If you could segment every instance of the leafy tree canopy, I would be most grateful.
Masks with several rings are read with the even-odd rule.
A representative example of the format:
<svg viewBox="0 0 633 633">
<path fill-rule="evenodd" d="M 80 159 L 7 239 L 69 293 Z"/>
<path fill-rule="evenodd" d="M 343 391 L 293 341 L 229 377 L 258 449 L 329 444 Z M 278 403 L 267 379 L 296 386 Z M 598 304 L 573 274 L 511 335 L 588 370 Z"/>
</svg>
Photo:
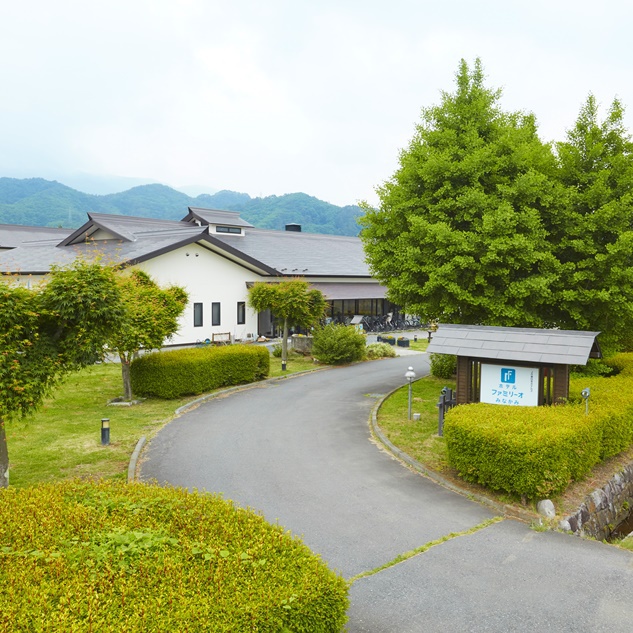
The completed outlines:
<svg viewBox="0 0 633 633">
<path fill-rule="evenodd" d="M 559 327 L 603 332 L 602 342 L 612 349 L 628 346 L 633 326 L 633 146 L 623 123 L 623 107 L 616 99 L 603 122 L 598 119 L 596 100 L 590 94 L 565 142 L 556 144 L 556 153 L 539 139 L 533 115 L 504 112 L 499 106 L 500 92 L 487 88 L 479 59 L 472 69 L 462 60 L 456 78 L 456 91 L 442 94 L 440 105 L 424 109 L 413 139 L 400 156 L 400 165 L 393 177 L 377 190 L 381 204 L 375 209 L 365 205 L 362 236 L 372 272 L 388 286 L 390 299 L 424 318 L 448 322 L 512 326 Z"/>
<path fill-rule="evenodd" d="M 633 143 L 623 123 L 623 106 L 617 99 L 613 102 L 604 120 L 600 122 L 595 97 L 589 95 L 574 126 L 568 132 L 566 141 L 557 144 L 561 180 L 566 188 L 565 204 L 560 213 L 561 222 L 552 232 L 557 256 L 562 263 L 560 308 L 562 326 L 603 331 L 602 342 L 608 347 L 629 347 L 633 341 L 633 195 Z"/>
<path fill-rule="evenodd" d="M 248 298 L 249 306 L 259 312 L 270 310 L 274 316 L 283 321 L 282 354 L 282 362 L 287 362 L 287 343 L 289 326 L 294 325 L 301 327 L 308 328 L 318 323 L 323 317 L 325 313 L 326 303 L 322 293 L 318 290 L 312 289 L 306 281 L 298 279 L 275 283 L 257 282 L 249 289 Z"/>
<path fill-rule="evenodd" d="M 463 60 L 456 77 L 455 93 L 443 93 L 440 105 L 424 109 L 414 137 L 400 157 L 400 167 L 391 180 L 378 189 L 381 205 L 376 210 L 365 205 L 362 236 L 372 272 L 389 288 L 390 299 L 426 320 L 437 319 L 447 322 L 534 326 L 541 325 L 552 298 L 552 285 L 557 277 L 558 265 L 548 241 L 543 213 L 556 200 L 555 160 L 550 147 L 538 140 L 534 118 L 530 115 L 503 112 L 497 104 L 501 93 L 485 87 L 482 65 L 478 60 L 472 70 Z"/>
<path fill-rule="evenodd" d="M 121 324 L 108 339 L 109 347 L 120 355 L 124 392 L 124 396 L 128 401 L 132 397 L 129 368 L 133 356 L 141 349 L 149 350 L 161 348 L 165 341 L 178 331 L 179 319 L 188 302 L 188 296 L 185 290 L 177 285 L 162 289 L 145 271 L 133 269 L 117 278 L 118 288 L 121 294 L 124 312 Z"/>
<path fill-rule="evenodd" d="M 39 406 L 44 398 L 65 374 L 93 362 L 103 355 L 103 347 L 107 337 L 120 324 L 123 312 L 113 270 L 99 264 L 78 260 L 69 268 L 54 268 L 47 283 L 33 290 L 0 281 L 0 409 L 0 487 L 8 485 L 8 455 L 4 422 L 18 416 L 24 416 Z"/>
</svg>

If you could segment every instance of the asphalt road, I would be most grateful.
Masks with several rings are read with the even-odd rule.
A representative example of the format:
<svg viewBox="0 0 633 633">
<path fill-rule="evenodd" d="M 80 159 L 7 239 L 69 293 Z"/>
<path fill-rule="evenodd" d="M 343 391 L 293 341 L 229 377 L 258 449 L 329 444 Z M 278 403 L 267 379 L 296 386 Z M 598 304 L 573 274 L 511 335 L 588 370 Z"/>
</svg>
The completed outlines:
<svg viewBox="0 0 633 633">
<path fill-rule="evenodd" d="M 355 365 L 264 384 L 209 401 L 166 426 L 150 444 L 141 467 L 141 478 L 220 493 L 241 505 L 252 507 L 304 538 L 306 544 L 346 578 L 379 567 L 399 555 L 455 532 L 468 532 L 433 547 L 407 561 L 356 581 L 351 588 L 348 630 L 353 633 L 464 632 L 552 631 L 577 630 L 615 633 L 633 630 L 633 554 L 610 546 L 557 533 L 537 532 L 516 521 L 506 520 L 476 529 L 493 515 L 487 508 L 445 489 L 402 466 L 370 440 L 368 417 L 378 397 L 405 382 L 404 373 L 410 364 L 420 376 L 428 370 L 425 354 Z"/>
</svg>

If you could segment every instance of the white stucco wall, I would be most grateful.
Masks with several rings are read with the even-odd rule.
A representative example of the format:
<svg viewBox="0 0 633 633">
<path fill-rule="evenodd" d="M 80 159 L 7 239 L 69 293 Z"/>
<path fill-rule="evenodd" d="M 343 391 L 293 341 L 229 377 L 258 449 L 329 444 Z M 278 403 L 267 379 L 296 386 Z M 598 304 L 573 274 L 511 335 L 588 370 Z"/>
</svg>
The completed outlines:
<svg viewBox="0 0 633 633">
<path fill-rule="evenodd" d="M 193 244 L 170 252 L 136 266 L 148 273 L 160 286 L 173 285 L 182 286 L 189 294 L 189 302 L 182 317 L 179 331 L 167 344 L 189 344 L 211 338 L 213 333 L 223 333 L 230 332 L 234 339 L 245 339 L 257 336 L 257 313 L 246 306 L 246 324 L 237 325 L 237 302 L 248 300 L 246 282 L 263 280 L 260 276 L 196 244 Z M 219 302 L 221 306 L 221 325 L 211 326 L 211 302 Z M 203 303 L 203 327 L 194 327 L 194 303 Z"/>
</svg>

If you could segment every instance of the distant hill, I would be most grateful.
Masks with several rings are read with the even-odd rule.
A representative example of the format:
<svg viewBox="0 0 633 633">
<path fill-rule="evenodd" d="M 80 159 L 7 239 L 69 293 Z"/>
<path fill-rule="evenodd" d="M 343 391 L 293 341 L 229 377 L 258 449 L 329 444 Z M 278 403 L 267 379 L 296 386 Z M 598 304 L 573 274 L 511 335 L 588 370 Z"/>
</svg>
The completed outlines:
<svg viewBox="0 0 633 633">
<path fill-rule="evenodd" d="M 248 194 L 223 190 L 211 195 L 202 194 L 194 198 L 164 185 L 153 184 L 134 187 L 124 192 L 105 195 L 95 195 L 83 193 L 57 182 L 38 178 L 24 179 L 0 178 L 0 223 L 71 228 L 79 227 L 86 221 L 88 212 L 106 213 L 177 220 L 185 216 L 189 206 L 225 210 L 239 211 L 243 218 L 257 227 L 283 230 L 286 223 L 299 223 L 306 232 L 346 235 L 357 235 L 360 230 L 356 221 L 361 214 L 360 208 L 352 205 L 343 207 L 336 206 L 303 193 L 296 193 L 252 199 Z"/>
</svg>

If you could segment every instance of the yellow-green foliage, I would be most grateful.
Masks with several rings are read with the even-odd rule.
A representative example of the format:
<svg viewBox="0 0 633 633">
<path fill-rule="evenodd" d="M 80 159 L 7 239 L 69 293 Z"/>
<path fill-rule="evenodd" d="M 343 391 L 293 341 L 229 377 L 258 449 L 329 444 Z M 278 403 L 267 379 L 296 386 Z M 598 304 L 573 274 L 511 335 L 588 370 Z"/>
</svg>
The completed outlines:
<svg viewBox="0 0 633 633">
<path fill-rule="evenodd" d="M 494 489 L 534 497 L 543 497 L 564 490 L 570 481 L 586 474 L 599 459 L 601 433 L 594 420 L 584 415 L 584 407 L 577 405 L 550 407 L 510 407 L 486 404 L 472 404 L 456 407 L 447 414 L 444 429 L 449 461 L 466 480 L 482 484 Z"/>
<path fill-rule="evenodd" d="M 133 361 L 130 369 L 133 393 L 143 396 L 153 396 L 161 398 L 175 398 L 186 395 L 196 395 L 222 387 L 248 383 L 266 378 L 270 368 L 270 356 L 268 350 L 264 347 L 249 345 L 233 345 L 222 347 L 193 348 L 169 352 L 157 352 L 143 356 Z"/>
<path fill-rule="evenodd" d="M 93 483 L 74 481 L 19 490 L 9 489 L 0 492 L 0 631 L 146 632 L 185 631 L 278 633 L 287 630 L 296 633 L 340 632 L 345 622 L 348 603 L 346 581 L 333 572 L 298 539 L 253 512 L 236 507 L 219 497 L 137 484 Z"/>
<path fill-rule="evenodd" d="M 579 400 L 579 393 L 586 387 L 590 388 L 589 408 L 591 415 L 600 427 L 602 435 L 600 458 L 606 459 L 615 455 L 628 448 L 633 442 L 633 353 L 621 353 L 604 362 L 619 372 L 618 374 L 607 378 L 585 377 L 573 378 L 570 382 L 570 394 L 575 400 Z"/>
<path fill-rule="evenodd" d="M 445 432 L 449 461 L 465 479 L 497 489 L 534 498 L 557 493 L 565 489 L 569 482 L 581 478 L 598 462 L 621 452 L 633 444 L 633 353 L 618 355 L 606 362 L 620 373 L 610 377 L 574 377 L 570 382 L 570 402 L 563 406 L 543 407 L 506 407 L 497 405 L 479 404 L 456 407 L 446 415 Z M 579 393 L 586 387 L 590 388 L 589 415 L 585 415 L 585 407 Z"/>
</svg>

